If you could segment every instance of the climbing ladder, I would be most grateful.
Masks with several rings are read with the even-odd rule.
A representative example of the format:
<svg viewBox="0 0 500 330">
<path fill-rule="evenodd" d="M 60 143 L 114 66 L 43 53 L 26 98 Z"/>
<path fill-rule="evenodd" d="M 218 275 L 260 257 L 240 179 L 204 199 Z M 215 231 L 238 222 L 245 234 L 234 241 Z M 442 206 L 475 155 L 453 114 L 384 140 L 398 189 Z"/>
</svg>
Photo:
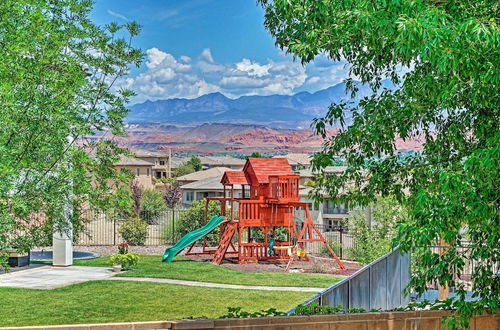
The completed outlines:
<svg viewBox="0 0 500 330">
<path fill-rule="evenodd" d="M 218 247 L 213 256 L 212 261 L 215 264 L 220 265 L 225 255 L 228 248 L 232 243 L 231 241 L 234 234 L 238 227 L 238 221 L 230 221 L 227 222 L 223 233 L 219 242 Z"/>
</svg>

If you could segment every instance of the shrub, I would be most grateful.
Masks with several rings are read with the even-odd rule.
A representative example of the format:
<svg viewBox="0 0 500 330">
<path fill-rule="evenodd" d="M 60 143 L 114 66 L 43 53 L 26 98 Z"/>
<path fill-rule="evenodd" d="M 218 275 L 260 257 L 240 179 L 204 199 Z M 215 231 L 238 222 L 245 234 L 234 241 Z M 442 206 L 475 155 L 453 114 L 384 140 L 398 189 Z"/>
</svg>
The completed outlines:
<svg viewBox="0 0 500 330">
<path fill-rule="evenodd" d="M 139 254 L 134 252 L 127 252 L 129 253 L 122 254 L 120 253 L 111 255 L 109 258 L 110 263 L 113 265 L 120 265 L 122 266 L 122 270 L 129 270 L 133 267 L 137 265 L 139 260 Z"/>
<path fill-rule="evenodd" d="M 176 224 L 176 236 L 180 237 L 188 233 L 205 225 L 206 224 L 204 212 L 205 212 L 205 200 L 198 200 L 192 202 L 191 206 L 186 210 L 181 213 L 179 220 Z M 210 201 L 208 209 L 208 219 L 216 215 L 220 215 L 220 210 L 219 203 L 215 201 Z M 219 235 L 220 231 L 218 226 L 212 233 L 206 236 L 207 243 L 212 244 L 217 244 L 219 240 Z M 226 212 L 230 212 L 227 209 Z"/>
<path fill-rule="evenodd" d="M 194 166 L 187 162 L 183 164 L 182 164 L 176 168 L 172 171 L 172 176 L 177 178 L 178 177 L 189 174 L 195 172 Z"/>
<path fill-rule="evenodd" d="M 147 235 L 148 224 L 138 218 L 129 218 L 128 220 L 122 223 L 119 229 L 119 232 L 125 241 L 130 245 L 144 245 Z"/>
<path fill-rule="evenodd" d="M 143 191 L 140 203 L 141 211 L 140 215 L 141 219 L 150 224 L 156 224 L 159 217 L 167 208 L 163 195 L 160 191 L 149 189 Z"/>
<path fill-rule="evenodd" d="M 276 241 L 287 241 L 288 235 L 288 229 L 285 227 L 279 226 L 281 227 L 275 227 L 274 237 Z M 251 237 L 253 240 L 262 241 L 264 238 L 264 232 L 258 227 L 253 227 L 251 233 Z M 269 238 L 273 235 L 272 230 L 269 233 Z"/>
<path fill-rule="evenodd" d="M 401 206 L 397 202 L 393 197 L 385 197 L 383 198 L 378 198 L 374 203 L 370 204 L 372 210 L 373 222 L 371 226 L 367 223 L 366 218 L 365 211 L 361 210 L 352 211 L 350 215 L 349 227 L 355 241 L 354 247 L 352 249 L 352 253 L 355 260 L 363 264 L 367 264 L 390 251 L 395 233 L 396 225 L 404 220 L 407 216 L 406 210 Z"/>
</svg>

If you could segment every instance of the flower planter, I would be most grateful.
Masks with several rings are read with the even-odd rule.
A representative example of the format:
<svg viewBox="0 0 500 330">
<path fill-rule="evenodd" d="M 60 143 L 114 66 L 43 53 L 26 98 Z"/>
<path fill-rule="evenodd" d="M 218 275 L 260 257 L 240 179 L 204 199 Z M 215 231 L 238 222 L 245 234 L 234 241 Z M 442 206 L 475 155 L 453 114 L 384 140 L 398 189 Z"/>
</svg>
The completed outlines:
<svg viewBox="0 0 500 330">
<path fill-rule="evenodd" d="M 122 269 L 122 265 L 113 265 L 112 268 L 113 272 L 120 272 Z"/>
</svg>

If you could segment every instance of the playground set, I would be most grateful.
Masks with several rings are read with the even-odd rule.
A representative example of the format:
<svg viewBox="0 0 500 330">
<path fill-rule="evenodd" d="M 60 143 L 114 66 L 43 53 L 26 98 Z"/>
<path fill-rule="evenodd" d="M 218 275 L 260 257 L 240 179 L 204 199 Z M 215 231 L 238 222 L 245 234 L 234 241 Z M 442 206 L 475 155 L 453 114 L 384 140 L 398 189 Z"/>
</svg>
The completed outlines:
<svg viewBox="0 0 500 330">
<path fill-rule="evenodd" d="M 299 202 L 299 176 L 294 174 L 286 158 L 249 158 L 242 171 L 226 171 L 221 180 L 224 188 L 224 193 L 222 197 L 213 197 L 207 198 L 205 212 L 206 225 L 194 231 L 187 234 L 171 247 L 167 248 L 162 261 L 171 262 L 175 256 L 184 249 L 190 247 L 185 255 L 202 254 L 212 254 L 212 262 L 220 265 L 225 258 L 236 263 L 269 262 L 288 262 L 284 271 L 288 272 L 294 260 L 299 259 L 309 260 L 306 249 L 306 242 L 322 242 L 331 254 L 338 264 L 340 269 L 345 269 L 344 265 L 331 248 L 324 237 L 311 219 L 308 203 Z M 217 248 L 207 248 L 205 236 L 219 226 L 221 232 Z M 208 203 L 212 200 L 220 201 L 220 216 L 215 216 L 208 220 Z M 277 239 L 277 231 L 280 227 L 285 228 L 286 238 L 281 241 Z M 203 248 L 201 252 L 192 252 L 195 243 L 202 238 Z M 235 186 L 241 186 L 241 198 L 235 198 Z M 295 219 L 303 223 L 301 231 L 296 230 Z M 263 239 L 252 238 L 259 229 L 263 234 Z M 233 237 L 237 233 L 237 247 L 233 243 Z"/>
</svg>

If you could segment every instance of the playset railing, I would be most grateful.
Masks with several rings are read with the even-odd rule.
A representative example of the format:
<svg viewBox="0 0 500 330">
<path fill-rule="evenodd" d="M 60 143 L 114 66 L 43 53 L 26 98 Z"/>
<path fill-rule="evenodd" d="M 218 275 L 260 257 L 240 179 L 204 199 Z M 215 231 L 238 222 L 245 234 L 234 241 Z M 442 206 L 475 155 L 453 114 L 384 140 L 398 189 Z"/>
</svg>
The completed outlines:
<svg viewBox="0 0 500 330">
<path fill-rule="evenodd" d="M 261 216 L 260 211 L 260 206 L 261 202 L 260 201 L 252 200 L 239 200 L 239 219 L 244 221 L 247 220 L 260 220 Z"/>
<path fill-rule="evenodd" d="M 289 257 L 287 249 L 277 249 L 273 250 L 273 256 L 269 255 L 269 244 L 265 243 L 242 243 L 239 247 L 239 259 L 244 262 L 256 261 L 255 259 L 261 258 L 278 259 L 285 259 Z M 278 243 L 275 247 L 279 247 Z"/>
<path fill-rule="evenodd" d="M 270 199 L 287 200 L 294 200 L 299 198 L 299 176 L 293 175 L 286 176 L 269 176 Z"/>
</svg>

